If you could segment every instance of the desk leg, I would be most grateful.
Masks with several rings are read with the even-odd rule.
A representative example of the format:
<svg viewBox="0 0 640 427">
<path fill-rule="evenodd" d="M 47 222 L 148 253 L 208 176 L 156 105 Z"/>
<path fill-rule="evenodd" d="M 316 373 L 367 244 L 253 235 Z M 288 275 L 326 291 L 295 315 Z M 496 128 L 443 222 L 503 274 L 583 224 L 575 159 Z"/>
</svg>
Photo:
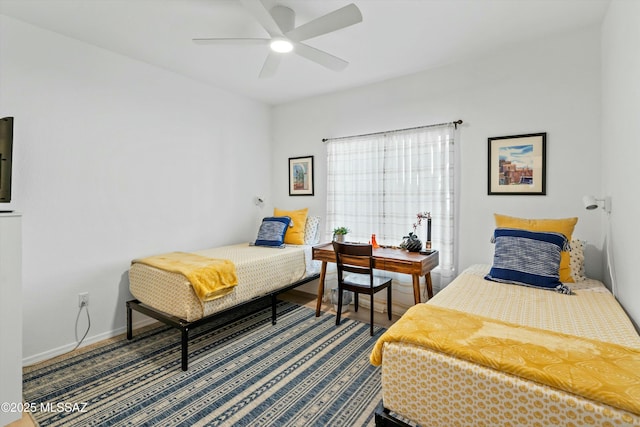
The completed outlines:
<svg viewBox="0 0 640 427">
<path fill-rule="evenodd" d="M 426 281 L 427 293 L 429 299 L 431 299 L 433 296 L 432 282 L 430 272 L 428 272 L 425 276 Z"/>
<path fill-rule="evenodd" d="M 420 275 L 418 274 L 412 274 L 413 287 L 414 297 L 414 303 L 418 305 L 421 301 L 420 292 Z"/>
<path fill-rule="evenodd" d="M 320 316 L 320 311 L 323 297 L 324 293 L 324 285 L 326 273 L 327 263 L 326 261 L 322 261 L 320 275 L 318 285 L 317 297 L 316 312 L 315 316 L 318 317 Z"/>
</svg>

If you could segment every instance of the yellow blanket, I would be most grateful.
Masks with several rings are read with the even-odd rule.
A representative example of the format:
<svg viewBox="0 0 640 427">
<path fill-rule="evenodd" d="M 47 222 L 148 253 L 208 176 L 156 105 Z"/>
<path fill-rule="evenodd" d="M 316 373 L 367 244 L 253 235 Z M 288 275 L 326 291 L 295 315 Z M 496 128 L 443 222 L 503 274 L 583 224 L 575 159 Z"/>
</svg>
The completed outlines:
<svg viewBox="0 0 640 427">
<path fill-rule="evenodd" d="M 371 364 L 378 365 L 382 363 L 384 342 L 402 342 L 423 346 L 436 351 L 585 397 L 640 415 L 640 351 L 619 345 L 499 321 L 428 304 L 420 304 L 412 307 L 379 338 L 370 357 Z"/>
<path fill-rule="evenodd" d="M 135 260 L 134 261 L 152 266 L 166 271 L 183 274 L 190 282 L 196 294 L 201 301 L 209 301 L 224 296 L 231 292 L 238 283 L 235 266 L 230 260 L 209 258 L 192 253 L 176 252 L 160 255 Z"/>
</svg>

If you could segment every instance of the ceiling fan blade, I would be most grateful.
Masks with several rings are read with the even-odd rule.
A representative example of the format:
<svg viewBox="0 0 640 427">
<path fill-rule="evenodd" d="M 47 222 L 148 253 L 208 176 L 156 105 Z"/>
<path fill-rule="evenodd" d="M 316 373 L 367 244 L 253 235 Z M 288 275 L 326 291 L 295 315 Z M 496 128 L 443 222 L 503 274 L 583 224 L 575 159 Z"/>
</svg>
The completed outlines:
<svg viewBox="0 0 640 427">
<path fill-rule="evenodd" d="M 263 45 L 267 44 L 272 40 L 263 38 L 194 38 L 193 41 L 194 43 L 202 45 L 217 44 L 256 44 Z"/>
<path fill-rule="evenodd" d="M 275 73 L 281 61 L 282 55 L 274 52 L 270 52 L 266 59 L 259 75 L 260 78 L 267 78 L 272 77 Z"/>
<path fill-rule="evenodd" d="M 283 36 L 283 33 L 278 24 L 260 0 L 241 0 L 242 5 L 248 10 L 265 29 L 271 37 Z"/>
<path fill-rule="evenodd" d="M 335 71 L 340 71 L 346 68 L 348 64 L 348 62 L 330 54 L 307 45 L 302 43 L 294 43 L 294 52 L 307 59 Z"/>
<path fill-rule="evenodd" d="M 362 21 L 362 15 L 356 4 L 350 4 L 342 8 L 336 10 L 302 25 L 286 33 L 286 36 L 293 41 L 302 41 L 344 28 L 353 25 Z"/>
</svg>

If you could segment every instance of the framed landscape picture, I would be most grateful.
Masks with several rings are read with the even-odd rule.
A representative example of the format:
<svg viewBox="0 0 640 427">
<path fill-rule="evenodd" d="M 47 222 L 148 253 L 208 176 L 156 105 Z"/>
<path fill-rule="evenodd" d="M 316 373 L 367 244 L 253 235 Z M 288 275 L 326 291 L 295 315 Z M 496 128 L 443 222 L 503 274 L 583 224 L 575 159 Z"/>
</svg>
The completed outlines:
<svg viewBox="0 0 640 427">
<path fill-rule="evenodd" d="M 546 133 L 530 134 L 488 138 L 488 195 L 546 195 Z"/>
<path fill-rule="evenodd" d="M 313 164 L 313 156 L 307 156 L 305 157 L 301 157 L 289 158 L 289 196 L 297 196 L 314 195 Z"/>
</svg>

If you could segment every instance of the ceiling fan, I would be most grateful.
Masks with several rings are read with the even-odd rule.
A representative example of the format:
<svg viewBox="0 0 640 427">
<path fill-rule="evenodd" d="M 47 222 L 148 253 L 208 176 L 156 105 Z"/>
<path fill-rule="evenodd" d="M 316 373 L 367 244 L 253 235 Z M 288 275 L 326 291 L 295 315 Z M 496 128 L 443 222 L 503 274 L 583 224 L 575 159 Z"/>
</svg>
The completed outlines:
<svg viewBox="0 0 640 427">
<path fill-rule="evenodd" d="M 309 60 L 335 71 L 341 71 L 348 65 L 347 61 L 303 43 L 303 41 L 348 27 L 362 21 L 361 12 L 355 4 L 350 4 L 299 26 L 295 28 L 295 12 L 286 6 L 278 5 L 268 11 L 260 0 L 240 0 L 244 7 L 264 28 L 270 36 L 269 38 L 196 38 L 192 40 L 198 44 L 235 43 L 260 44 L 269 45 L 270 49 L 269 53 L 260 72 L 259 77 L 264 78 L 274 76 L 284 54 L 291 51 Z"/>
</svg>

